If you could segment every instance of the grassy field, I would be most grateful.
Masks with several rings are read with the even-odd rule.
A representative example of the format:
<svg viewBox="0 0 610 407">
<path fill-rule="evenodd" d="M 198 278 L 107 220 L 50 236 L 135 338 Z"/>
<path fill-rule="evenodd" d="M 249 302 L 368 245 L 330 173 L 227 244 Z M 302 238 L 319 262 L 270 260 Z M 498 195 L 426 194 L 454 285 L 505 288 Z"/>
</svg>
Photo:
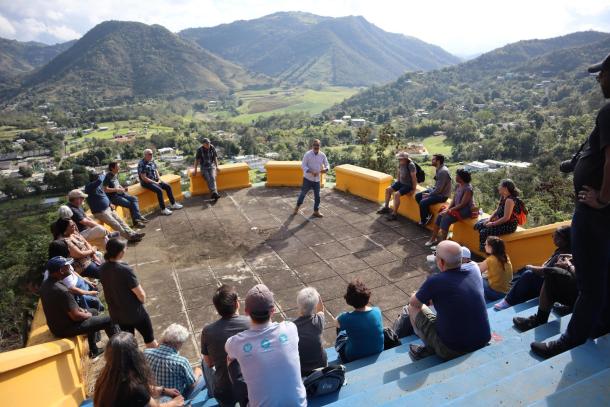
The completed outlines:
<svg viewBox="0 0 610 407">
<path fill-rule="evenodd" d="M 32 129 L 18 129 L 12 126 L 0 126 L 0 140 L 13 140 L 17 134 L 30 130 Z"/>
<path fill-rule="evenodd" d="M 145 124 L 149 122 L 134 120 L 129 121 L 122 121 L 98 123 L 98 127 L 108 127 L 108 130 L 101 131 L 96 130 L 89 134 L 85 135 L 81 138 L 74 136 L 69 136 L 67 140 L 71 141 L 88 138 L 89 139 L 93 138 L 98 139 L 112 139 L 114 134 L 125 134 L 130 131 L 135 131 L 140 136 L 150 137 L 152 134 L 160 132 L 170 132 L 174 130 L 170 127 L 153 124 Z"/>
<path fill-rule="evenodd" d="M 451 157 L 452 147 L 445 143 L 446 136 L 431 136 L 426 138 L 422 141 L 424 145 L 430 154 L 438 153 L 442 154 L 446 157 Z"/>
<path fill-rule="evenodd" d="M 358 92 L 358 88 L 329 87 L 321 90 L 305 89 L 300 88 L 290 89 L 270 89 L 254 91 L 248 91 L 238 92 L 236 96 L 243 102 L 239 109 L 240 115 L 231 119 L 241 123 L 249 123 L 260 116 L 267 116 L 277 114 L 290 113 L 302 111 L 311 114 L 318 114 L 329 107 L 346 99 Z"/>
</svg>

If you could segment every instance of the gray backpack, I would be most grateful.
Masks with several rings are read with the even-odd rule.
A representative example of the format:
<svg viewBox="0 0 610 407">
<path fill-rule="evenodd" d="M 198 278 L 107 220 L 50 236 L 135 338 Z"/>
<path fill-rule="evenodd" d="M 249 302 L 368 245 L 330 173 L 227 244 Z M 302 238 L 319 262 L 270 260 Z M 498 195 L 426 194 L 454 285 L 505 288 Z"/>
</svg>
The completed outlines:
<svg viewBox="0 0 610 407">
<path fill-rule="evenodd" d="M 345 366 L 341 365 L 335 365 L 316 369 L 302 380 L 308 397 L 315 397 L 335 392 L 339 390 L 343 385 L 345 381 Z"/>
</svg>

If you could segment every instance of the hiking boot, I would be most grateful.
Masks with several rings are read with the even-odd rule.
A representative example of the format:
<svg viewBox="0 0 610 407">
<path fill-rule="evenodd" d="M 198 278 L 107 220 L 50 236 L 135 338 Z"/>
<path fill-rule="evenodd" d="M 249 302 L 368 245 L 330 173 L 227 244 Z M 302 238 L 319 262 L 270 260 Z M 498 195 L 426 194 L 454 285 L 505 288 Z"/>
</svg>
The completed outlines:
<svg viewBox="0 0 610 407">
<path fill-rule="evenodd" d="M 312 217 L 321 218 L 322 218 L 325 216 L 318 211 L 314 211 L 312 215 Z"/>
<path fill-rule="evenodd" d="M 213 193 L 211 197 L 214 202 L 219 201 L 217 200 L 221 197 L 220 196 L 217 192 Z"/>
<path fill-rule="evenodd" d="M 143 238 L 137 235 L 139 234 L 133 234 L 127 238 L 127 242 L 132 243 L 136 243 L 141 241 L 142 239 Z"/>
<path fill-rule="evenodd" d="M 528 317 L 513 317 L 513 323 L 516 328 L 522 332 L 527 331 L 543 324 L 543 323 L 538 320 L 537 314 L 534 314 Z"/>
<path fill-rule="evenodd" d="M 385 218 L 389 221 L 396 221 L 398 218 L 396 214 L 393 213 L 388 216 Z"/>
<path fill-rule="evenodd" d="M 148 223 L 149 221 L 149 219 L 148 219 L 143 216 L 142 216 L 138 219 L 136 220 L 139 221 L 143 223 Z"/>
<path fill-rule="evenodd" d="M 567 344 L 567 343 L 560 338 L 560 339 L 554 341 L 544 342 L 532 342 L 530 346 L 533 353 L 545 359 L 551 358 L 564 352 L 572 348 Z"/>
<path fill-rule="evenodd" d="M 295 215 L 297 215 L 299 213 L 300 205 L 296 205 L 298 206 L 295 206 L 293 213 Z"/>
<path fill-rule="evenodd" d="M 391 212 L 391 209 L 388 207 L 384 206 L 384 207 L 380 209 L 375 213 L 380 214 L 387 214 Z"/>
<path fill-rule="evenodd" d="M 133 235 L 141 239 L 142 238 L 147 234 L 143 232 L 139 232 L 137 233 L 136 233 Z"/>
<path fill-rule="evenodd" d="M 166 208 L 161 211 L 161 214 L 168 216 L 172 214 L 172 211 L 168 208 Z"/>
<path fill-rule="evenodd" d="M 554 311 L 561 316 L 564 316 L 569 314 L 572 313 L 573 308 L 567 305 L 562 304 L 558 303 L 555 303 L 553 307 Z"/>
<path fill-rule="evenodd" d="M 434 355 L 435 353 L 432 349 L 424 345 L 413 344 L 409 344 L 409 354 L 414 361 L 420 360 L 427 357 Z"/>
</svg>

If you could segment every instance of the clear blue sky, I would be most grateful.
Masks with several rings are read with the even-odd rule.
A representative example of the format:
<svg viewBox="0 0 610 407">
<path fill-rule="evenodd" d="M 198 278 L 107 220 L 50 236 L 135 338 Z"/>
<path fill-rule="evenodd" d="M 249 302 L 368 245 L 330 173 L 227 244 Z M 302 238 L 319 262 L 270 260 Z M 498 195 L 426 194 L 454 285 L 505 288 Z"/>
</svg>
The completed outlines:
<svg viewBox="0 0 610 407">
<path fill-rule="evenodd" d="M 79 37 L 99 22 L 110 19 L 139 21 L 160 24 L 173 31 L 191 27 L 212 26 L 241 19 L 252 19 L 278 11 L 304 11 L 327 16 L 361 15 L 384 30 L 413 36 L 442 47 L 458 55 L 467 55 L 483 52 L 521 39 L 546 38 L 589 29 L 610 32 L 610 0 L 438 0 L 434 1 L 424 0 L 268 0 L 105 0 L 101 1 L 79 0 L 1 0 L 0 5 L 0 37 L 22 40 L 33 40 L 49 43 L 61 42 Z"/>
</svg>

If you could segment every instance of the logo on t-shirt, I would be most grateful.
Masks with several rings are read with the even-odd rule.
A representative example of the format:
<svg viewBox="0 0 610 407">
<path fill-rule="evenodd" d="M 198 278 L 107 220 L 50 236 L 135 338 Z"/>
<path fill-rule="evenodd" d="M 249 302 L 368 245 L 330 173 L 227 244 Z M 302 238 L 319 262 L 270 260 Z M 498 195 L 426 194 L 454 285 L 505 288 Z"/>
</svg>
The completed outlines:
<svg viewBox="0 0 610 407">
<path fill-rule="evenodd" d="M 249 353 L 251 352 L 253 347 L 252 344 L 248 343 L 247 343 L 243 345 L 243 350 L 245 353 Z"/>
<path fill-rule="evenodd" d="M 279 335 L 279 340 L 281 344 L 286 344 L 288 341 L 288 336 L 284 333 L 283 333 Z"/>
<path fill-rule="evenodd" d="M 264 350 L 268 350 L 271 346 L 271 342 L 270 340 L 265 338 L 261 342 L 261 346 L 263 349 Z"/>
</svg>

